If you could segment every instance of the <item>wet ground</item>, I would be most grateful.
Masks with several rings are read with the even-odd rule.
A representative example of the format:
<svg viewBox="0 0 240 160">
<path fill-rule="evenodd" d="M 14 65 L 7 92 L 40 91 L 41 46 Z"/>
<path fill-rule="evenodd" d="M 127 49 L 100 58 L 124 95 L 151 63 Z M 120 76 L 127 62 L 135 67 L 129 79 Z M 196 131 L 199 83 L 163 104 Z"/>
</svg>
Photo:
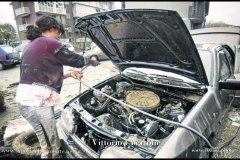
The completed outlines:
<svg viewBox="0 0 240 160">
<path fill-rule="evenodd" d="M 0 71 L 0 86 L 2 89 L 4 93 L 5 103 L 6 107 L 6 111 L 4 112 L 0 112 L 0 128 L 7 125 L 9 121 L 19 118 L 21 118 L 19 111 L 15 102 L 16 89 L 19 81 L 20 69 L 18 64 L 17 66 Z M 83 71 L 84 72 L 83 77 L 83 81 L 89 85 L 90 86 L 92 86 L 96 84 L 117 74 L 118 72 L 115 66 L 109 61 L 102 61 L 100 65 L 96 67 L 94 67 L 90 66 Z M 60 110 L 66 102 L 70 101 L 71 99 L 79 94 L 80 83 L 79 81 L 72 78 L 68 78 L 64 80 L 64 81 L 62 89 L 60 96 L 61 101 L 60 99 L 59 105 L 55 107 L 55 111 Z M 81 85 L 81 91 L 83 91 L 87 89 L 88 88 L 83 85 Z"/>
<path fill-rule="evenodd" d="M 240 108 L 235 108 L 233 107 L 227 114 L 225 120 L 221 126 L 219 131 L 215 138 L 216 138 L 217 144 L 216 152 L 213 153 L 213 158 L 240 158 L 240 153 L 239 155 L 240 147 Z"/>
<path fill-rule="evenodd" d="M 211 158 L 240 158 L 240 108 L 236 108 L 232 107 L 228 113 L 225 120 L 221 126 L 219 131 L 216 137 L 216 142 L 217 148 L 215 153 L 214 151 Z M 15 100 L 16 89 L 18 85 L 19 77 L 19 65 L 15 66 L 15 67 L 0 71 L 0 86 L 3 89 L 4 93 L 6 108 L 5 112 L 0 113 L 0 127 L 10 125 L 15 126 L 19 125 L 24 122 L 17 120 L 22 118 L 19 113 Z M 118 72 L 115 66 L 109 61 L 102 61 L 100 66 L 94 67 L 90 66 L 84 70 L 84 76 L 83 81 L 90 86 L 92 86 L 96 84 L 117 74 Z M 72 78 L 67 78 L 64 82 L 60 96 L 61 100 L 58 106 L 55 107 L 55 111 L 61 110 L 64 104 L 79 94 L 80 82 Z M 88 88 L 81 84 L 81 92 Z M 15 128 L 12 129 L 15 130 Z"/>
</svg>

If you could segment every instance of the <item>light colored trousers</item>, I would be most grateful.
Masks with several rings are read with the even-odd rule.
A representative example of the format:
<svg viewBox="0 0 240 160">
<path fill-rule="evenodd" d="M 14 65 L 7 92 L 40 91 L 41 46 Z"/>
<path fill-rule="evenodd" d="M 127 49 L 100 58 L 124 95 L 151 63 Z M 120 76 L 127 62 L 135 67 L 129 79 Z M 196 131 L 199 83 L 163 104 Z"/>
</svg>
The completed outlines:
<svg viewBox="0 0 240 160">
<path fill-rule="evenodd" d="M 20 114 L 29 122 L 34 129 L 40 144 L 41 150 L 41 158 L 59 158 L 59 153 L 61 145 L 60 142 L 57 132 L 55 119 L 54 114 L 54 110 L 53 106 L 47 107 L 42 107 L 44 106 L 39 107 L 25 106 L 18 104 L 19 110 L 20 110 Z"/>
</svg>

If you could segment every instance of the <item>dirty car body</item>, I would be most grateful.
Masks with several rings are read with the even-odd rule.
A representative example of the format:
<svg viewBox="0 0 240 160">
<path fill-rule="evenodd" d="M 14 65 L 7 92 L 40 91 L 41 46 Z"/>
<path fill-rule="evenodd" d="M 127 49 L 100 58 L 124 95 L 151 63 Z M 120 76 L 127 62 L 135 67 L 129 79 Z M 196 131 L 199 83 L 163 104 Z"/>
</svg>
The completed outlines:
<svg viewBox="0 0 240 160">
<path fill-rule="evenodd" d="M 88 33 L 93 42 L 97 44 L 108 56 L 119 69 L 120 74 L 98 84 L 92 89 L 87 90 L 74 98 L 64 106 L 60 119 L 57 124 L 59 136 L 64 143 L 69 157 L 88 158 L 169 158 L 199 157 L 200 153 L 195 150 L 208 147 L 207 143 L 217 130 L 231 104 L 235 92 L 233 88 L 239 87 L 239 82 L 235 80 L 233 75 L 234 55 L 230 47 L 226 45 L 200 45 L 197 49 L 184 23 L 178 13 L 174 11 L 162 10 L 137 9 L 133 10 L 118 10 L 94 14 L 81 18 L 76 25 L 77 28 Z M 183 127 L 176 126 L 173 122 L 195 129 L 199 134 Z M 142 112 L 133 109 L 124 104 L 133 106 Z M 157 119 L 152 116 L 163 118 L 164 120 Z M 202 134 L 208 141 L 198 135 Z M 102 92 L 110 96 L 105 96 L 98 91 Z M 119 100 L 115 102 L 112 98 Z"/>
<path fill-rule="evenodd" d="M 235 54 L 234 72 L 236 79 L 240 79 L 240 60 L 239 62 L 240 56 L 240 27 L 213 27 L 211 28 L 206 28 L 191 30 L 190 33 L 193 39 L 196 44 L 207 43 L 218 44 L 223 43 L 227 44 L 231 47 Z M 235 99 L 233 103 L 236 106 L 240 105 L 240 91 L 238 90 L 235 95 Z"/>
<path fill-rule="evenodd" d="M 190 33 L 195 43 L 216 43 L 214 44 L 224 43 L 228 44 L 233 50 L 235 53 L 235 68 L 234 72 L 235 74 L 239 74 L 240 72 L 240 64 L 239 60 L 240 56 L 240 27 L 214 27 L 210 28 L 206 28 L 191 30 Z"/>
</svg>

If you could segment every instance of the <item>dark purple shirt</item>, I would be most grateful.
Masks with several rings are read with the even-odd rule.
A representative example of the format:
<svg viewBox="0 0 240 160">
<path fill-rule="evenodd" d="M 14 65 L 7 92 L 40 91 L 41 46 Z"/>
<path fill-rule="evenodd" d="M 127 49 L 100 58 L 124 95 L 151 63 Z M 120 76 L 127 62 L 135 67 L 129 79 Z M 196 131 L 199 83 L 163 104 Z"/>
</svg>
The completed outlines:
<svg viewBox="0 0 240 160">
<path fill-rule="evenodd" d="M 59 41 L 57 39 L 44 37 L 39 37 L 34 40 L 26 46 L 23 52 L 23 56 L 21 64 L 21 70 L 20 83 L 27 84 L 38 83 L 49 86 L 54 89 L 59 93 L 60 93 L 62 87 L 63 79 L 63 65 L 66 65 L 79 68 L 84 66 L 84 58 L 80 55 L 68 50 L 66 46 L 65 46 Z"/>
</svg>

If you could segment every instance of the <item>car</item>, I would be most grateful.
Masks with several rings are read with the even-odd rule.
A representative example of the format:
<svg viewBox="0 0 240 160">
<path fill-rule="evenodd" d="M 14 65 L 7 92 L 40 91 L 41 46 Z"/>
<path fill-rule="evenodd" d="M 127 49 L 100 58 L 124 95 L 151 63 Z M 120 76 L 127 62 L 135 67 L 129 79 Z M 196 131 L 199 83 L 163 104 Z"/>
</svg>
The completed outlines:
<svg viewBox="0 0 240 160">
<path fill-rule="evenodd" d="M 234 76 L 238 79 L 240 79 L 240 60 L 239 62 L 240 56 L 240 27 L 213 27 L 209 28 L 206 28 L 191 30 L 190 33 L 195 43 L 212 43 L 216 44 L 219 43 L 223 43 L 227 44 L 232 48 L 235 53 L 235 59 Z M 236 97 L 233 103 L 233 105 L 238 106 L 240 105 L 240 89 L 238 92 L 237 90 L 235 97 Z"/>
<path fill-rule="evenodd" d="M 27 46 L 27 43 L 22 43 L 24 44 L 21 44 L 14 48 L 14 52 L 19 54 L 21 59 L 24 48 Z"/>
<path fill-rule="evenodd" d="M 229 45 L 233 50 L 236 53 L 236 52 L 240 52 L 240 27 L 213 27 L 209 28 L 204 28 L 192 30 L 190 32 L 195 43 L 225 43 Z M 240 63 L 239 61 L 240 57 L 237 57 L 235 59 L 235 68 L 234 72 L 235 74 L 239 74 L 240 70 Z M 236 54 L 236 56 L 240 55 L 238 54 Z"/>
<path fill-rule="evenodd" d="M 15 63 L 16 64 L 20 64 L 20 57 L 19 53 L 14 52 L 14 48 L 12 46 L 8 45 L 0 45 L 1 48 L 8 53 L 11 58 L 13 58 L 13 59 Z"/>
<path fill-rule="evenodd" d="M 79 18 L 75 27 L 82 31 L 87 32 L 92 41 L 105 53 L 118 69 L 120 73 L 91 87 L 82 79 L 81 84 L 90 88 L 75 97 L 63 106 L 60 117 L 57 122 L 57 131 L 67 158 L 193 158 L 210 157 L 209 152 L 200 152 L 201 149 L 216 149 L 214 138 L 225 118 L 225 114 L 229 111 L 236 89 L 240 89 L 240 82 L 233 75 L 235 54 L 227 44 L 195 44 L 188 30 L 179 14 L 175 11 L 151 9 L 126 9 L 124 10 L 114 10 L 106 12 L 101 12 Z"/>
<path fill-rule="evenodd" d="M 72 45 L 72 44 L 65 42 L 62 43 L 67 46 L 70 51 L 75 52 L 75 50 L 73 46 Z"/>
<path fill-rule="evenodd" d="M 13 58 L 13 59 L 15 63 L 16 64 L 20 64 L 20 57 L 19 53 L 14 52 L 14 48 L 12 46 L 8 45 L 0 45 L 0 47 L 8 53 L 11 58 Z"/>
<path fill-rule="evenodd" d="M 12 51 L 11 53 L 11 47 L 7 45 L 0 45 L 0 70 L 2 70 L 6 68 L 7 67 L 15 66 L 15 65 L 19 63 L 18 58 L 15 57 L 13 53 Z"/>
<path fill-rule="evenodd" d="M 107 60 L 109 59 L 96 44 L 92 43 L 91 44 L 91 45 L 86 47 L 83 51 L 76 53 L 79 54 L 87 58 L 91 59 L 95 59 L 99 61 L 103 60 Z M 69 70 L 77 70 L 77 68 L 68 66 L 64 66 L 64 72 L 68 71 Z M 71 51 L 75 52 L 75 51 L 71 44 L 69 46 L 69 43 L 64 43 Z"/>
<path fill-rule="evenodd" d="M 13 49 L 16 54 L 17 52 L 20 56 L 21 58 L 22 56 L 22 54 L 24 49 L 28 44 L 29 43 L 24 43 L 19 45 Z M 73 46 L 69 43 L 67 43 L 63 42 L 63 44 L 67 46 L 69 49 L 70 50 L 74 52 L 75 52 L 75 50 Z"/>
<path fill-rule="evenodd" d="M 212 140 L 230 107 L 236 91 L 239 87 L 240 83 L 233 75 L 235 54 L 227 44 L 195 44 L 186 26 L 177 12 L 166 10 L 142 9 L 127 9 L 104 12 L 86 16 L 79 19 L 76 28 L 87 32 L 92 40 L 104 51 L 119 69 L 120 74 L 91 87 L 82 81 L 89 89 L 74 98 L 65 105 L 57 124 L 59 136 L 65 147 L 69 157 L 86 158 L 198 158 L 204 155 L 195 150 L 207 148 L 214 149 Z"/>
<path fill-rule="evenodd" d="M 79 53 L 79 54 L 83 55 L 88 58 L 94 58 L 99 61 L 105 60 L 109 60 L 109 57 L 98 47 L 95 43 L 91 43 L 91 45 L 85 48 L 87 49 L 83 52 L 83 51 Z"/>
</svg>

